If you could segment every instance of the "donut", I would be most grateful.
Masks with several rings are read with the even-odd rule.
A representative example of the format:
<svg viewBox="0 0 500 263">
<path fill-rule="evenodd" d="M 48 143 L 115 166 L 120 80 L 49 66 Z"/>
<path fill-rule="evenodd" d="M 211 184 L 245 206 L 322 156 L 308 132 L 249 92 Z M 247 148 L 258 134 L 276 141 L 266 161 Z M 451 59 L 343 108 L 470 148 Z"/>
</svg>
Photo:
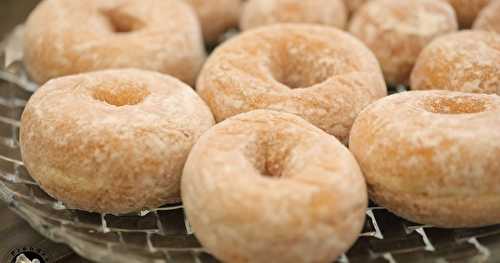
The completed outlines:
<svg viewBox="0 0 500 263">
<path fill-rule="evenodd" d="M 483 9 L 479 14 L 475 22 L 474 21 L 473 29 L 478 30 L 484 30 L 499 33 L 500 35 L 500 16 L 499 18 L 500 10 L 500 1 L 498 0 L 492 2 Z"/>
<path fill-rule="evenodd" d="M 21 118 L 20 143 L 23 160 L 30 174 L 48 194 L 61 201 L 68 207 L 93 212 L 119 214 L 154 208 L 166 203 L 180 202 L 180 178 L 185 161 L 192 146 L 199 136 L 214 124 L 213 116 L 206 105 L 189 86 L 172 77 L 158 73 L 132 69 L 121 69 L 71 75 L 51 80 L 38 89 L 28 102 Z"/>
<path fill-rule="evenodd" d="M 444 36 L 437 39 L 426 47 L 418 59 L 414 69 L 411 75 L 411 87 L 415 90 L 419 90 L 440 89 L 467 92 L 495 94 L 500 95 L 500 35 L 491 32 L 475 31 L 460 31 L 460 32 Z"/>
<path fill-rule="evenodd" d="M 460 27 L 463 28 L 470 28 L 476 18 L 483 8 L 489 4 L 491 0 L 447 0 L 453 7 L 455 9 Z"/>
<path fill-rule="evenodd" d="M 349 31 L 363 42 L 374 52 L 380 63 L 386 80 L 390 85 L 408 85 L 411 71 L 422 49 L 435 37 L 458 30 L 454 9 L 447 3 L 443 1 L 429 0 L 373 0 L 366 4 L 354 14 L 349 27 Z"/>
<path fill-rule="evenodd" d="M 495 95 L 478 94 L 447 91 L 413 91 L 387 97 L 376 102 L 365 109 L 354 123 L 350 139 L 350 148 L 360 165 L 368 185 L 368 189 L 371 199 L 402 217 L 415 222 L 448 228 L 481 226 L 500 223 L 500 134 L 500 97 Z"/>
<path fill-rule="evenodd" d="M 198 20 L 195 13 L 189 5 L 177 0 L 109 0 L 105 1 L 95 0 L 44 0 L 36 7 L 27 20 L 24 39 L 24 63 L 30 76 L 35 82 L 42 84 L 50 79 L 62 76 L 92 71 L 115 68 L 138 68 L 155 71 L 171 75 L 189 84 L 193 85 L 206 56 Z"/>
<path fill-rule="evenodd" d="M 370 103 L 386 95 L 387 91 L 379 65 L 373 54 L 359 41 L 345 32 L 326 26 L 298 24 L 279 24 L 259 28 L 245 32 L 224 43 L 215 50 L 209 58 L 203 68 L 197 83 L 197 91 L 210 107 L 218 123 L 240 113 L 258 109 L 271 109 L 299 115 L 328 133 L 336 136 L 341 141 L 346 142 L 352 123 L 359 112 Z"/>
<path fill-rule="evenodd" d="M 350 152 L 337 140 L 296 115 L 268 110 L 257 110 L 235 116 L 215 126 L 203 135 L 195 145 L 186 162 L 181 183 L 183 206 L 191 226 L 204 248 L 224 262 L 273 262 L 277 263 L 330 262 L 347 250 L 357 238 L 364 222 L 367 205 L 367 195 L 366 186 L 358 165 Z"/>
<path fill-rule="evenodd" d="M 240 0 L 213 0 L 209 1 L 205 0 L 184 0 L 188 3 L 191 4 L 200 19 L 203 35 L 206 42 L 210 44 L 216 44 L 220 39 L 221 35 L 229 29 L 237 27 L 240 16 L 242 1 Z"/>
<path fill-rule="evenodd" d="M 256 0 L 250 0 L 245 3 L 239 27 L 243 30 L 247 30 L 255 27 L 279 23 L 307 23 L 320 24 L 340 28 L 344 28 L 347 22 L 347 10 L 342 0 Z"/>
<path fill-rule="evenodd" d="M 369 1 L 370 0 L 344 0 L 344 2 L 349 12 L 352 13 L 356 12 L 363 4 Z"/>
</svg>

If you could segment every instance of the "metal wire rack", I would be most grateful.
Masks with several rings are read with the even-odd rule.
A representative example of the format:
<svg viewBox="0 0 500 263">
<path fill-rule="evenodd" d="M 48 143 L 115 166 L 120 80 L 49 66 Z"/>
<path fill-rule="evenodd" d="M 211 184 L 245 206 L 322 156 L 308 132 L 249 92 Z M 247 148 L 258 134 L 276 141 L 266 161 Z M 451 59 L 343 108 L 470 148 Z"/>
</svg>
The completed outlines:
<svg viewBox="0 0 500 263">
<path fill-rule="evenodd" d="M 202 263 L 219 262 L 204 251 L 192 232 L 185 218 L 181 204 L 166 206 L 156 209 L 139 213 L 119 216 L 91 213 L 68 209 L 60 202 L 47 195 L 29 175 L 22 162 L 19 149 L 19 121 L 25 104 L 35 87 L 27 80 L 21 62 L 10 63 L 8 68 L 3 67 L 5 56 L 0 54 L 0 198 L 42 234 L 53 240 L 66 243 L 83 256 L 98 262 L 185 262 Z M 361 235 L 352 248 L 336 261 L 340 262 L 500 262 L 500 225 L 473 229 L 441 229 L 409 222 L 372 203 L 366 213 L 366 221 Z M 396 87 L 391 92 L 405 92 L 405 87 Z"/>
</svg>

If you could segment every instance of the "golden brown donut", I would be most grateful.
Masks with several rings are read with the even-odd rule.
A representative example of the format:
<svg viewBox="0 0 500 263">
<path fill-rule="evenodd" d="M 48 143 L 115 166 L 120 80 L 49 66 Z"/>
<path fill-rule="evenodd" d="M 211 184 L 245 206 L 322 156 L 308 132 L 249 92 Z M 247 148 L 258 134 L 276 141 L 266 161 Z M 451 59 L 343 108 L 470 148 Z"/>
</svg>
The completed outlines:
<svg viewBox="0 0 500 263">
<path fill-rule="evenodd" d="M 500 223 L 500 96 L 446 91 L 413 91 L 387 97 L 371 105 L 360 114 L 353 127 L 350 140 L 350 148 L 356 157 L 367 181 L 370 196 L 374 201 L 401 216 L 415 222 L 443 227 L 473 227 Z"/>
<path fill-rule="evenodd" d="M 229 29 L 238 26 L 238 23 L 240 16 L 242 1 L 240 0 L 184 0 L 192 5 L 200 20 L 204 38 L 207 43 L 213 44 L 217 43 L 223 33 Z"/>
<path fill-rule="evenodd" d="M 357 163 L 349 151 L 339 141 L 295 115 L 270 110 L 258 110 L 233 117 L 217 125 L 202 136 L 191 152 L 185 166 L 182 179 L 182 199 L 187 217 L 197 237 L 206 249 L 224 262 L 273 262 L 277 263 L 330 262 L 347 250 L 357 238 L 363 225 L 367 203 L 366 185 Z"/>
<path fill-rule="evenodd" d="M 189 86 L 174 78 L 158 73 L 139 70 L 125 69 L 105 71 L 64 77 L 49 81 L 32 96 L 27 104 L 21 120 L 20 141 L 23 160 L 30 174 L 48 194 L 65 203 L 69 207 L 93 212 L 110 213 L 124 213 L 136 211 L 146 208 L 154 208 L 166 203 L 179 201 L 180 178 L 185 160 L 193 144 L 202 133 L 213 125 L 214 121 L 210 111 L 206 105 Z"/>
<path fill-rule="evenodd" d="M 255 27 L 279 23 L 311 23 L 337 27 L 338 28 L 344 28 L 346 24 L 348 14 L 345 6 L 342 0 L 256 0 L 250 0 L 245 3 L 239 27 L 243 30 L 247 30 Z"/>
<path fill-rule="evenodd" d="M 453 7 L 455 9 L 459 23 L 461 28 L 470 28 L 475 20 L 477 16 L 485 6 L 489 4 L 491 0 L 447 0 Z"/>
<path fill-rule="evenodd" d="M 45 0 L 40 3 L 30 15 L 26 24 L 24 47 L 24 63 L 32 79 L 41 84 L 52 78 L 78 73 L 111 68 L 140 68 L 169 74 L 193 86 L 205 57 L 205 53 L 198 19 L 190 6 L 178 0 L 60 0 Z"/>
<path fill-rule="evenodd" d="M 500 34 L 500 1 L 497 0 L 492 2 L 483 9 L 479 14 L 475 22 L 474 21 L 473 29 L 478 30 L 484 30 L 494 32 Z"/>
<path fill-rule="evenodd" d="M 198 92 L 212 110 L 218 122 L 237 114 L 257 109 L 272 109 L 297 114 L 346 143 L 353 122 L 356 116 L 365 106 L 387 94 L 386 87 L 377 61 L 373 54 L 358 40 L 346 33 L 330 27 L 300 24 L 278 24 L 248 31 L 224 43 L 214 51 L 203 68 L 197 83 Z"/>
<path fill-rule="evenodd" d="M 386 81 L 391 84 L 408 84 L 411 71 L 418 56 L 423 48 L 436 37 L 451 32 L 456 31 L 458 27 L 453 9 L 449 4 L 443 1 L 429 0 L 373 0 L 364 5 L 354 15 L 351 21 L 349 31 L 362 41 L 375 53 L 382 67 Z"/>
<path fill-rule="evenodd" d="M 411 76 L 411 88 L 416 90 L 441 89 L 468 92 L 496 94 L 500 95 L 500 35 L 491 32 L 475 31 L 460 31 L 460 32 L 444 36 L 437 39 L 427 46 L 419 57 Z"/>
</svg>

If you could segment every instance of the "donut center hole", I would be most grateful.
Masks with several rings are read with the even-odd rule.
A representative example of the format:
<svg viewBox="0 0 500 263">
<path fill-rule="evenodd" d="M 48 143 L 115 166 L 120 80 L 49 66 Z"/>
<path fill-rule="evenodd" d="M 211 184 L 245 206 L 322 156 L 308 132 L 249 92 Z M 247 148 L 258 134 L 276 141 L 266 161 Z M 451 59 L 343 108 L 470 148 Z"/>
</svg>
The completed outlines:
<svg viewBox="0 0 500 263">
<path fill-rule="evenodd" d="M 275 80 L 283 84 L 291 89 L 307 88 L 324 82 L 335 74 L 335 68 L 333 64 L 328 62 L 328 47 L 324 46 L 320 43 L 306 43 L 310 41 L 301 41 L 298 43 L 292 40 L 287 43 L 279 45 L 275 48 L 271 64 L 271 71 Z"/>
<path fill-rule="evenodd" d="M 278 178 L 280 178 L 282 175 L 282 169 L 279 164 L 273 163 L 269 160 L 267 160 L 264 164 L 264 165 L 265 166 L 258 170 L 260 170 L 260 174 L 265 177 Z"/>
<path fill-rule="evenodd" d="M 105 86 L 96 90 L 93 95 L 95 99 L 117 107 L 129 105 L 135 105 L 141 103 L 150 93 L 146 88 L 128 85 L 121 85 L 116 88 L 106 88 Z"/>
<path fill-rule="evenodd" d="M 440 114 L 470 114 L 482 112 L 486 110 L 486 105 L 485 101 L 480 99 L 473 96 L 458 96 L 454 97 L 441 97 L 432 99 L 426 102 L 426 109 L 430 112 Z"/>
<path fill-rule="evenodd" d="M 144 27 L 144 22 L 136 17 L 135 17 L 130 14 L 123 12 L 118 8 L 114 9 L 102 10 L 101 12 L 107 20 L 112 32 L 117 33 L 130 33 L 139 30 Z"/>
<path fill-rule="evenodd" d="M 288 124 L 278 124 L 274 127 L 271 127 L 267 130 L 262 130 L 257 139 L 246 147 L 245 154 L 248 160 L 250 160 L 254 167 L 258 172 L 259 176 L 275 179 L 281 179 L 287 177 L 287 167 L 290 159 L 291 153 L 296 146 L 302 139 L 301 135 L 293 134 L 296 132 L 287 127 Z"/>
</svg>

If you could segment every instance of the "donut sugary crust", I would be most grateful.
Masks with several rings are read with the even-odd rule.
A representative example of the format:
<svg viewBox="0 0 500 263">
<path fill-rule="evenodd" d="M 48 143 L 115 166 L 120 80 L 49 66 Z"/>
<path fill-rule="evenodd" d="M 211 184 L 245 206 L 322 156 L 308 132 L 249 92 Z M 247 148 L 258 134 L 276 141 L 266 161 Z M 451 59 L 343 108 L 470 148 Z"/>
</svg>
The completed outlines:
<svg viewBox="0 0 500 263">
<path fill-rule="evenodd" d="M 24 62 L 32 79 L 41 85 L 51 78 L 91 71 L 114 68 L 140 68 L 169 74 L 189 84 L 193 85 L 205 58 L 205 53 L 198 19 L 190 6 L 178 0 L 109 0 L 105 1 L 95 0 L 46 0 L 41 2 L 27 19 L 24 43 Z"/>
<path fill-rule="evenodd" d="M 347 22 L 348 12 L 342 0 L 256 0 L 250 0 L 245 3 L 239 27 L 243 30 L 247 30 L 255 27 L 279 23 L 307 23 L 320 24 L 340 28 L 344 28 Z"/>
<path fill-rule="evenodd" d="M 357 158 L 367 182 L 370 196 L 374 201 L 401 216 L 415 222 L 443 227 L 473 227 L 500 223 L 500 155 L 500 97 L 495 95 L 464 93 L 445 91 L 413 91 L 387 97 L 371 105 L 360 114 L 353 127 L 350 140 L 350 149 Z"/>
<path fill-rule="evenodd" d="M 200 20 L 204 38 L 206 42 L 212 44 L 217 43 L 223 33 L 229 29 L 238 26 L 241 10 L 242 0 L 184 0 L 192 5 Z"/>
<path fill-rule="evenodd" d="M 500 35 L 491 32 L 475 31 L 461 31 L 456 33 L 440 37 L 427 46 L 422 52 L 418 59 L 411 76 L 411 87 L 415 90 L 441 89 L 465 92 L 496 94 L 500 96 Z"/>
<path fill-rule="evenodd" d="M 349 31 L 367 45 L 376 55 L 381 65 L 386 81 L 392 84 L 408 84 L 411 71 L 422 49 L 437 36 L 456 31 L 458 27 L 454 10 L 449 4 L 443 1 L 429 0 L 373 0 L 362 6 L 354 15 L 350 23 Z"/>
<path fill-rule="evenodd" d="M 473 25 L 473 29 L 478 30 L 484 30 L 494 32 L 500 34 L 500 1 L 497 0 L 492 2 L 483 9 L 479 14 Z"/>
<path fill-rule="evenodd" d="M 474 22 L 476 18 L 483 8 L 489 4 L 492 0 L 447 0 L 453 7 L 455 9 L 459 23 L 461 28 L 470 28 Z"/>
<path fill-rule="evenodd" d="M 28 102 L 22 116 L 20 136 L 23 161 L 31 175 L 48 194 L 63 202 L 69 207 L 93 212 L 112 213 L 124 213 L 138 211 L 144 208 L 154 208 L 166 203 L 179 201 L 180 178 L 183 166 L 191 147 L 199 136 L 213 125 L 214 120 L 207 106 L 189 86 L 171 77 L 158 73 L 129 69 L 104 71 L 64 77 L 52 80 L 38 89 Z"/>
<path fill-rule="evenodd" d="M 356 116 L 365 106 L 387 94 L 386 87 L 376 58 L 361 42 L 344 32 L 330 27 L 300 24 L 278 24 L 248 31 L 224 43 L 214 51 L 203 68 L 197 83 L 198 92 L 212 110 L 218 122 L 240 113 L 258 109 L 272 109 L 296 114 L 345 142 L 347 140 L 350 128 Z"/>
<path fill-rule="evenodd" d="M 295 115 L 270 110 L 257 110 L 233 117 L 217 125 L 202 136 L 189 155 L 182 178 L 182 199 L 187 217 L 197 237 L 206 249 L 224 262 L 331 262 L 349 248 L 356 239 L 363 225 L 367 203 L 366 186 L 356 161 L 348 150 L 337 140 Z"/>
</svg>

